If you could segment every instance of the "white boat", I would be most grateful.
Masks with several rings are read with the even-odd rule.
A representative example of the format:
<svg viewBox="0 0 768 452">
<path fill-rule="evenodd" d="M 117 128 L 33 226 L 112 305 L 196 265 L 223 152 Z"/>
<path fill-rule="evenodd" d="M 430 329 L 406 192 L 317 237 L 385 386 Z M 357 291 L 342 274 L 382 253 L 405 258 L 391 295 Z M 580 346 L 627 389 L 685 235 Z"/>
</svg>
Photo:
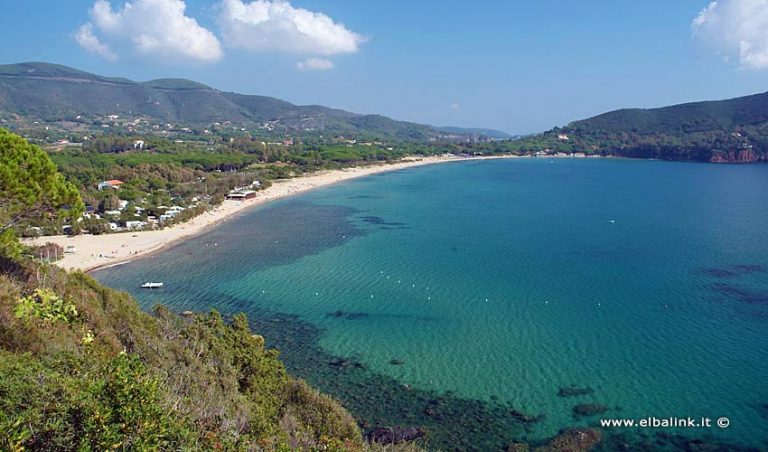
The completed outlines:
<svg viewBox="0 0 768 452">
<path fill-rule="evenodd" d="M 162 288 L 164 284 L 161 282 L 147 282 L 143 284 L 140 286 L 143 288 L 149 289 Z"/>
</svg>

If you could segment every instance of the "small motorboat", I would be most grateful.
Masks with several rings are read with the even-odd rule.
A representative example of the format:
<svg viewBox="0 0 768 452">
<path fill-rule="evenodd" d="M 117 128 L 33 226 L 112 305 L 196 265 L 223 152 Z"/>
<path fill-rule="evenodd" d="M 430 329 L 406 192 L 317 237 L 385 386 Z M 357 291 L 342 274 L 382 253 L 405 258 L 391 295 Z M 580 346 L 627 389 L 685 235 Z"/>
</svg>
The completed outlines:
<svg viewBox="0 0 768 452">
<path fill-rule="evenodd" d="M 159 282 L 147 282 L 143 284 L 142 283 L 141 288 L 150 289 L 162 288 L 164 284 L 165 283 Z"/>
</svg>

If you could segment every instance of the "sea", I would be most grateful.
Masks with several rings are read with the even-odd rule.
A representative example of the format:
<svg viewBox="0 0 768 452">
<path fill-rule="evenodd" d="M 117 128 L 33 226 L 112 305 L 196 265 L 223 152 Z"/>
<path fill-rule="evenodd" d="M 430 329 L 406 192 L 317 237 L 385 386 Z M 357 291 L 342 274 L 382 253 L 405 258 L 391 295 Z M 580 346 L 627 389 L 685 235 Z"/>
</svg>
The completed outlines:
<svg viewBox="0 0 768 452">
<path fill-rule="evenodd" d="M 148 257 L 92 273 L 103 284 L 132 293 L 147 311 L 160 303 L 177 312 L 218 310 L 227 318 L 241 312 L 248 314 L 253 329 L 279 351 L 290 372 L 341 401 L 364 427 L 420 426 L 427 432 L 426 448 L 445 450 L 503 450 L 512 443 L 542 444 L 569 427 L 599 427 L 605 450 L 623 447 L 652 450 L 679 450 L 707 444 L 768 450 L 768 165 L 728 165 L 616 159 L 519 158 L 454 162 L 404 169 L 351 180 L 247 210 L 207 232 Z M 690 419 L 697 425 L 653 427 L 655 420 Z M 147 280 L 165 282 L 159 291 L 139 288 Z M 602 426 L 610 421 L 635 422 L 633 427 Z"/>
</svg>

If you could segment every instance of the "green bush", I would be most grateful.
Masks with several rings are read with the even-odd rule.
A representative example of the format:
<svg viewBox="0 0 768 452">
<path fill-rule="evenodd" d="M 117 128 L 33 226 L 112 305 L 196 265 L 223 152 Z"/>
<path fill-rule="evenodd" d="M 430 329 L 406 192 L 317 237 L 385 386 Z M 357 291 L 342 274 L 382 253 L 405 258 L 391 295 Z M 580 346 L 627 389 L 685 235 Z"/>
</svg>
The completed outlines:
<svg viewBox="0 0 768 452">
<path fill-rule="evenodd" d="M 14 315 L 20 319 L 29 319 L 34 318 L 46 320 L 53 322 L 60 321 L 70 323 L 74 321 L 79 316 L 74 302 L 66 301 L 59 297 L 49 289 L 36 289 L 31 295 L 19 299 L 14 309 Z"/>
<path fill-rule="evenodd" d="M 169 415 L 169 409 L 161 405 L 159 381 L 156 377 L 149 376 L 140 360 L 135 356 L 121 354 L 101 365 L 98 375 L 83 394 L 81 402 L 84 414 L 83 436 L 79 447 L 94 450 L 113 450 L 117 449 L 142 450 L 155 450 L 169 447 L 184 437 L 185 427 Z"/>
<path fill-rule="evenodd" d="M 108 289 L 83 273 L 71 273 L 29 261 L 0 276 L 0 450 L 342 450 L 361 451 L 367 448 L 353 418 L 338 403 L 290 376 L 275 351 L 265 347 L 264 337 L 253 334 L 244 315 L 235 316 L 229 324 L 216 312 L 182 318 L 160 306 L 154 316 L 142 312 L 127 294 Z M 47 289 L 36 288 L 35 274 L 45 272 Z"/>
</svg>

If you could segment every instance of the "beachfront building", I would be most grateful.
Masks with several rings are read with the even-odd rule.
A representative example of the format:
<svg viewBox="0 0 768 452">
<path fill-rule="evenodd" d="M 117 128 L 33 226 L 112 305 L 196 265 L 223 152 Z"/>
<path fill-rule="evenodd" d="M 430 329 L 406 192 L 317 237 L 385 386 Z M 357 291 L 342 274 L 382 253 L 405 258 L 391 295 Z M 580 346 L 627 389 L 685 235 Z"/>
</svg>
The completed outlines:
<svg viewBox="0 0 768 452">
<path fill-rule="evenodd" d="M 103 190 L 111 188 L 112 189 L 116 189 L 120 188 L 120 186 L 124 184 L 124 182 L 119 180 L 113 179 L 115 180 L 107 180 L 103 181 L 98 184 L 98 190 Z"/>
<path fill-rule="evenodd" d="M 227 195 L 227 199 L 233 200 L 244 201 L 248 199 L 256 198 L 256 192 L 252 190 L 239 190 L 237 191 L 232 191 Z"/>
<path fill-rule="evenodd" d="M 147 226 L 147 223 L 143 221 L 126 221 L 125 225 L 126 229 L 132 230 L 136 230 L 143 229 Z"/>
</svg>

